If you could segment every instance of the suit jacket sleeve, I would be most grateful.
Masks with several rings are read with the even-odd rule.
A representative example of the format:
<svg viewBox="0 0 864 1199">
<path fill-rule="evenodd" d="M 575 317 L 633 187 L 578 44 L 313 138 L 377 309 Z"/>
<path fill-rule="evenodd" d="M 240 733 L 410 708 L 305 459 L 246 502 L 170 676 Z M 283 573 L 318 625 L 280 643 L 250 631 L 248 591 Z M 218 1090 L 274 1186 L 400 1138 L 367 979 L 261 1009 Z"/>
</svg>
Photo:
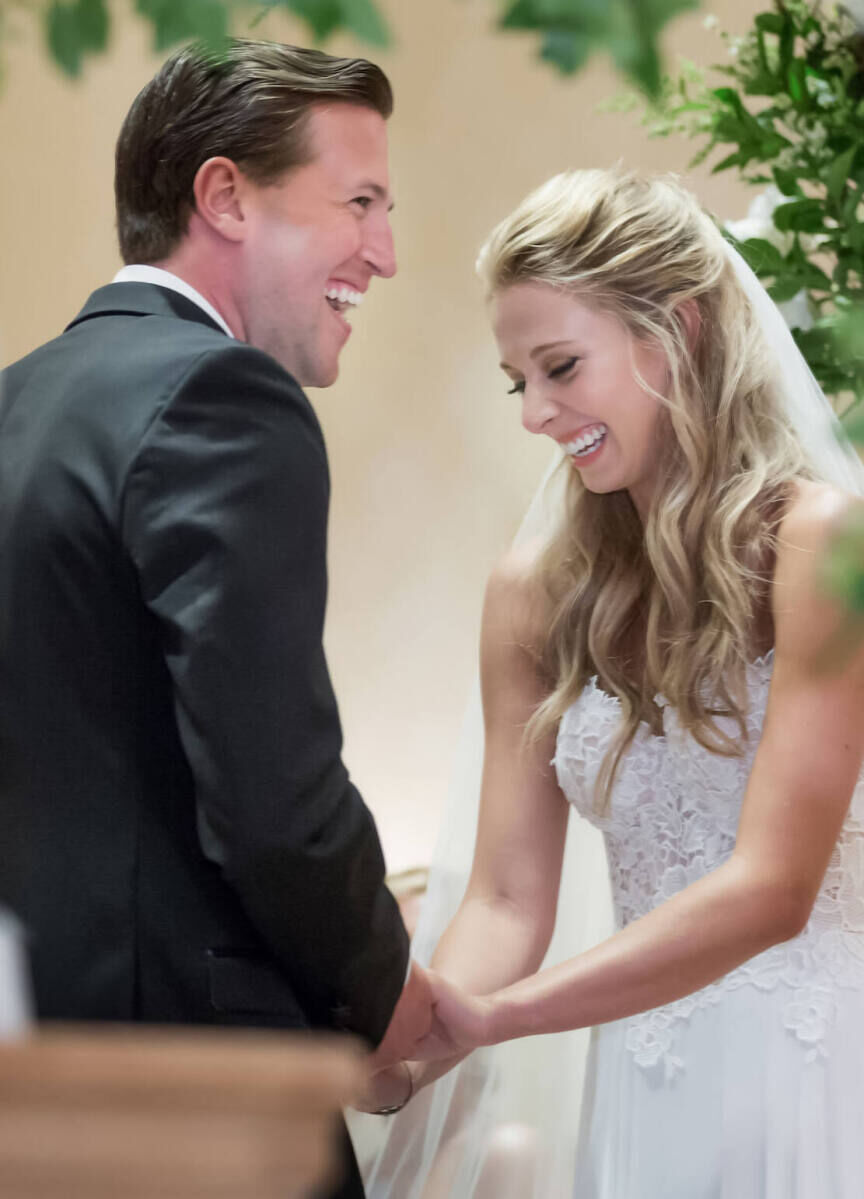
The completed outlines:
<svg viewBox="0 0 864 1199">
<path fill-rule="evenodd" d="M 138 572 L 145 603 L 161 624 L 166 662 L 173 678 L 178 727 L 194 776 L 203 839 L 309 1010 L 329 1012 L 331 1023 L 380 1041 L 404 981 L 408 954 L 407 937 L 394 900 L 383 883 L 384 863 L 374 821 L 341 763 L 341 728 L 322 646 L 326 585 L 326 532 L 330 479 L 318 421 L 301 389 L 271 358 L 247 346 L 236 344 L 198 357 L 152 424 L 129 469 L 123 505 L 123 533 Z"/>
</svg>

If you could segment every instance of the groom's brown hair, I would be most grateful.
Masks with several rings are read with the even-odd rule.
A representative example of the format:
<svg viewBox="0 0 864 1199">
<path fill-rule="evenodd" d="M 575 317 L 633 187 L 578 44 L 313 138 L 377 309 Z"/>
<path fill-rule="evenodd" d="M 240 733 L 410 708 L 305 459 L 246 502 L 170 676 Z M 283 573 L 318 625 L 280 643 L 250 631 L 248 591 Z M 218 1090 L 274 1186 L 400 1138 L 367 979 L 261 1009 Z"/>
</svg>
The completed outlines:
<svg viewBox="0 0 864 1199">
<path fill-rule="evenodd" d="M 337 58 L 318 51 L 269 42 L 233 39 L 217 50 L 201 46 L 187 47 L 174 54 L 136 97 L 120 131 L 115 155 L 115 192 L 118 238 L 124 263 L 153 263 L 170 256 L 185 233 L 194 204 L 193 184 L 198 168 L 209 158 L 222 155 L 232 160 L 257 184 L 270 184 L 287 171 L 311 161 L 312 153 L 307 134 L 308 117 L 314 106 L 339 101 L 374 109 L 386 119 L 393 111 L 391 84 L 380 68 L 364 59 Z"/>
</svg>

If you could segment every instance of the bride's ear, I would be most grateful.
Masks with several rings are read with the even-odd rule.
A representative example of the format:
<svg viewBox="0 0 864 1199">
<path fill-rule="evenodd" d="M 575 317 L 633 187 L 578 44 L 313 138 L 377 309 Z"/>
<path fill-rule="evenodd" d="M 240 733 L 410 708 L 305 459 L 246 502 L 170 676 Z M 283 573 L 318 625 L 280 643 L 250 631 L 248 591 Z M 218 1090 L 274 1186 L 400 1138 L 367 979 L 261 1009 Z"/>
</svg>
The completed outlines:
<svg viewBox="0 0 864 1199">
<path fill-rule="evenodd" d="M 694 353 L 702 326 L 702 316 L 697 302 L 693 297 L 682 302 L 675 308 L 675 316 L 681 326 L 690 352 Z"/>
</svg>

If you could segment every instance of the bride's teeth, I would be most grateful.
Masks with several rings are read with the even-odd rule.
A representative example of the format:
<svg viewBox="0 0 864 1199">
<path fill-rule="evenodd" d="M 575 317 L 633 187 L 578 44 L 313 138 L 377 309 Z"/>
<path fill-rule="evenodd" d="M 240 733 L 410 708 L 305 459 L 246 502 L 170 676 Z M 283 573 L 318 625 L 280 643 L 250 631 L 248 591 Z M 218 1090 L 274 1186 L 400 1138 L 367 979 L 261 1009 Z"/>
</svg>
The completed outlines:
<svg viewBox="0 0 864 1199">
<path fill-rule="evenodd" d="M 569 455 L 581 455 L 595 448 L 605 437 L 607 430 L 606 426 L 600 425 L 588 429 L 584 434 L 573 441 L 564 445 L 565 452 Z"/>
</svg>

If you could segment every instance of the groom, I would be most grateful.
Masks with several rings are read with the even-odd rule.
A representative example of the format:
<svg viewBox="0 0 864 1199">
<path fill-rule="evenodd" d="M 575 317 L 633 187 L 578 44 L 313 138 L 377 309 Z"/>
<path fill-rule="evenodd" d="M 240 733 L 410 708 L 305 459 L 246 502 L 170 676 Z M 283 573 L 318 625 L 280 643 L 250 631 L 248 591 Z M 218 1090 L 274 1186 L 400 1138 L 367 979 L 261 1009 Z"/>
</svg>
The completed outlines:
<svg viewBox="0 0 864 1199">
<path fill-rule="evenodd" d="M 406 1056 L 431 1025 L 429 979 L 417 965 L 408 976 L 407 936 L 388 890 L 375 824 L 342 765 L 339 719 L 322 648 L 329 476 L 321 429 L 301 387 L 333 384 L 350 328 L 347 317 L 375 278 L 394 275 L 385 123 L 393 104 L 388 80 L 373 64 L 275 44 L 235 41 L 219 56 L 188 49 L 173 56 L 136 99 L 121 130 L 116 155 L 117 225 L 125 269 L 93 294 L 63 334 L 5 371 L 0 409 L 0 896 L 28 926 L 37 1006 L 41 1018 L 349 1029 L 379 1048 L 378 1064 Z M 362 1195 L 355 1165 L 339 1195 Z"/>
</svg>

